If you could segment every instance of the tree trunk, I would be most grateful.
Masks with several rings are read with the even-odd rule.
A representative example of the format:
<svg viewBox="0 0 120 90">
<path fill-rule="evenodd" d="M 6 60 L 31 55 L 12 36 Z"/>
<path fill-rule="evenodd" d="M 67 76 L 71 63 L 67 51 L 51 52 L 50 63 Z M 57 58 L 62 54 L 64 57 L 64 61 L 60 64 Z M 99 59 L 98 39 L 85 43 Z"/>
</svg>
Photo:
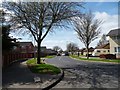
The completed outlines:
<svg viewBox="0 0 120 90">
<path fill-rule="evenodd" d="M 89 46 L 87 46 L 87 59 L 89 59 Z"/>
<path fill-rule="evenodd" d="M 37 58 L 37 64 L 41 64 L 41 41 L 38 41 L 38 45 Z"/>
<path fill-rule="evenodd" d="M 72 54 L 73 56 L 73 52 L 71 52 Z"/>
</svg>

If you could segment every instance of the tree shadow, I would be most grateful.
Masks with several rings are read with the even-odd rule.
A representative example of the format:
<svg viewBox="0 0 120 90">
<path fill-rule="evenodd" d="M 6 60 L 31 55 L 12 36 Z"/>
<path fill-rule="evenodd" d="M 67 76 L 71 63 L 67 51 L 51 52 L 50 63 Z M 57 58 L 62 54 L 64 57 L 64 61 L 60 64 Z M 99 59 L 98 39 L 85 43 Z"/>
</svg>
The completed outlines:
<svg viewBox="0 0 120 90">
<path fill-rule="evenodd" d="M 36 86 L 32 87 L 31 85 L 35 85 L 39 83 L 39 84 L 44 82 L 48 80 L 52 80 L 53 76 L 55 79 L 55 76 L 51 75 L 47 76 L 49 75 L 37 74 L 35 74 L 30 71 L 24 61 L 25 60 L 21 60 L 18 62 L 16 62 L 11 65 L 4 70 L 2 72 L 2 87 L 4 88 L 11 87 L 15 88 L 13 87 L 16 86 L 14 87 L 19 86 L 21 89 L 23 84 L 25 88 L 25 85 L 29 86 L 27 87 L 29 88 L 33 88 Z"/>
<path fill-rule="evenodd" d="M 100 90 L 106 90 L 106 88 L 118 88 L 119 85 L 117 84 L 119 84 L 118 81 L 120 74 L 119 72 L 120 68 L 119 64 L 99 64 L 97 65 L 92 64 L 88 65 L 78 65 L 71 68 L 70 67 L 64 68 L 63 69 L 67 72 L 65 73 L 69 73 L 67 78 L 66 76 L 63 81 L 68 82 L 70 85 L 71 83 L 73 87 L 77 87 L 77 83 L 79 88 L 81 86 L 82 88 L 85 87 L 85 84 L 88 85 L 89 89 L 92 90 L 99 90 L 100 87 Z M 70 73 L 75 77 L 73 78 L 71 78 Z"/>
</svg>

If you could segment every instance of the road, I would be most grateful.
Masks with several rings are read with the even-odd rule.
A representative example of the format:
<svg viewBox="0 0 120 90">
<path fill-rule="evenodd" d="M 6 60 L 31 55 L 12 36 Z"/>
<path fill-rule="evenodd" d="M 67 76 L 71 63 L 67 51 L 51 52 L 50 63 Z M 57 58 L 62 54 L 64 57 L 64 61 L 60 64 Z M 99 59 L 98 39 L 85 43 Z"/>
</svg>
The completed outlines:
<svg viewBox="0 0 120 90">
<path fill-rule="evenodd" d="M 120 65 L 116 64 L 107 63 L 93 62 L 83 61 L 77 60 L 70 58 L 67 56 L 56 56 L 55 58 L 49 59 L 46 60 L 47 63 L 52 64 L 58 67 L 63 69 L 65 73 L 64 79 L 53 88 L 119 88 L 119 86 L 120 86 L 118 82 L 119 82 L 118 79 L 120 75 L 119 71 L 119 67 Z"/>
</svg>

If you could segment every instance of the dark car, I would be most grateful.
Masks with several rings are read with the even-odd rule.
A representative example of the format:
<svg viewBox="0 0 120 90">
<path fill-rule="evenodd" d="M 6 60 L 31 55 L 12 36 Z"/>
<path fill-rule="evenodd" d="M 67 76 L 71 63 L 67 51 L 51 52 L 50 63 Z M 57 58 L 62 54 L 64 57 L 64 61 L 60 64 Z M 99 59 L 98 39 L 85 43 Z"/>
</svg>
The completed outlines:
<svg viewBox="0 0 120 90">
<path fill-rule="evenodd" d="M 57 56 L 61 56 L 60 52 L 59 54 L 58 52 Z"/>
<path fill-rule="evenodd" d="M 86 58 L 87 56 L 88 55 L 88 57 L 92 57 L 92 54 L 87 54 L 86 53 Z"/>
<path fill-rule="evenodd" d="M 65 52 L 65 56 L 69 56 L 69 53 L 67 52 Z"/>
</svg>

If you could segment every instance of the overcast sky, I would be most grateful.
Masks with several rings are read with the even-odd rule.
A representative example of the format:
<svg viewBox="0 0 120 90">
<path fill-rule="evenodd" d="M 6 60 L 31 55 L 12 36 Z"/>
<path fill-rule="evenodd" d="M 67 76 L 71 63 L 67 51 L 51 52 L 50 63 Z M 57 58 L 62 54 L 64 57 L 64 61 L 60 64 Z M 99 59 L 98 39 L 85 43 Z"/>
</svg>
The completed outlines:
<svg viewBox="0 0 120 90">
<path fill-rule="evenodd" d="M 95 47 L 99 40 L 102 34 L 107 34 L 110 30 L 118 28 L 118 2 L 104 2 L 104 0 L 99 0 L 102 2 L 86 2 L 85 6 L 84 4 L 85 9 L 81 9 L 81 12 L 86 12 L 90 10 L 92 11 L 95 16 L 95 18 L 104 20 L 105 21 L 103 25 L 102 23 L 101 31 L 101 34 L 97 40 L 93 41 L 90 46 L 91 46 Z M 77 44 L 78 44 L 79 48 L 83 48 L 84 47 L 84 43 L 83 45 L 79 39 L 78 39 L 76 34 L 74 30 L 72 29 L 68 29 L 68 30 L 61 28 L 63 29 L 56 29 L 53 33 L 49 33 L 45 39 L 43 40 L 42 45 L 42 46 L 46 46 L 48 48 L 53 48 L 53 46 L 58 46 L 62 48 L 64 51 L 66 48 L 66 44 L 70 43 L 68 42 L 73 42 Z M 13 34 L 15 38 L 16 37 L 20 37 L 23 39 L 20 41 L 32 41 L 34 45 L 34 42 L 32 38 L 26 36 L 22 37 L 24 36 L 20 36 Z"/>
</svg>

